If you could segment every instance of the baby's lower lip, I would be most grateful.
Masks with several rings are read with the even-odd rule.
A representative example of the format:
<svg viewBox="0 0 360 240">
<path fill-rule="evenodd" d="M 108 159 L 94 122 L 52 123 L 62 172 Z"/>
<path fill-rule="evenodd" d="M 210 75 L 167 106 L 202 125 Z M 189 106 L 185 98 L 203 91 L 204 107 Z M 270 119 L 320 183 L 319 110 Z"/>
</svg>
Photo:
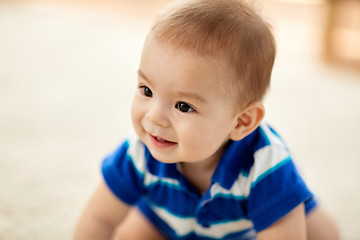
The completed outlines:
<svg viewBox="0 0 360 240">
<path fill-rule="evenodd" d="M 154 136 L 150 134 L 149 134 L 151 141 L 153 144 L 154 145 L 159 148 L 164 148 L 172 146 L 176 144 L 175 142 L 168 141 L 164 139 Z"/>
</svg>

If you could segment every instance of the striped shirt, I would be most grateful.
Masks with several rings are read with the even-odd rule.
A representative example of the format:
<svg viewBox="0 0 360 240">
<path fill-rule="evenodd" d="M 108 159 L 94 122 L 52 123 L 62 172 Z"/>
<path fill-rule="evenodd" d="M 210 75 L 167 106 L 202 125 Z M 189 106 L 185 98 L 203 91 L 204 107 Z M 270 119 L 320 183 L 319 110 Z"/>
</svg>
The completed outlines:
<svg viewBox="0 0 360 240">
<path fill-rule="evenodd" d="M 181 173 L 178 169 L 176 164 L 168 164 L 160 162 L 153 158 L 146 147 L 135 134 L 130 135 L 113 154 L 104 159 L 102 166 L 102 170 L 105 181 L 114 194 L 125 203 L 137 206 L 152 223 L 170 239 L 256 239 L 256 233 L 268 227 L 300 204 L 305 203 L 306 212 L 310 211 L 316 204 L 312 194 L 303 181 L 295 167 L 286 145 L 276 132 L 267 123 L 262 123 L 256 130 L 242 140 L 230 142 L 220 160 L 211 180 L 211 185 L 205 194 L 200 194 Z"/>
</svg>

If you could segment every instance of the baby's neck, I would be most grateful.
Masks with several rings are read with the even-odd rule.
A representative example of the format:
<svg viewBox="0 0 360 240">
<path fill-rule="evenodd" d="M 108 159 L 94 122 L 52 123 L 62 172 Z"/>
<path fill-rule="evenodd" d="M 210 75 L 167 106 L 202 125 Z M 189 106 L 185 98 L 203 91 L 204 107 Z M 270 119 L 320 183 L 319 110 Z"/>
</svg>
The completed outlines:
<svg viewBox="0 0 360 240">
<path fill-rule="evenodd" d="M 194 164 L 198 164 L 196 163 L 179 163 L 178 166 L 179 171 L 183 174 L 190 183 L 202 194 L 204 194 L 209 188 L 211 183 L 211 179 L 215 170 L 217 165 L 213 167 L 203 168 L 198 168 L 194 166 L 191 165 Z"/>
<path fill-rule="evenodd" d="M 228 140 L 211 156 L 209 158 L 202 161 L 194 162 L 180 162 L 177 166 L 179 170 L 187 179 L 200 193 L 204 194 L 209 188 L 211 184 L 211 180 L 214 173 L 223 154 L 228 144 Z"/>
<path fill-rule="evenodd" d="M 223 152 L 219 150 L 219 153 L 214 155 L 210 158 L 203 161 L 195 162 L 180 162 L 177 166 L 179 170 L 196 189 L 203 194 L 204 193 L 205 193 L 210 186 L 211 182 L 211 179 L 216 169 L 220 159 Z"/>
</svg>

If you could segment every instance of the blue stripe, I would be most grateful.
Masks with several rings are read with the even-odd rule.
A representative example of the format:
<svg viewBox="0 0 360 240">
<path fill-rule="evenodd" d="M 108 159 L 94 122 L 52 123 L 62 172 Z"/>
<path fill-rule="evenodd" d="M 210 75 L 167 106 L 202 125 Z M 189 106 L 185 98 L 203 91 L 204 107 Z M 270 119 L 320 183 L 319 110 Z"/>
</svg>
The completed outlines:
<svg viewBox="0 0 360 240">
<path fill-rule="evenodd" d="M 239 200 L 228 198 L 215 198 L 210 202 L 203 208 L 207 214 L 206 213 L 206 218 L 200 213 L 198 216 L 199 221 L 206 221 L 210 224 L 224 222 L 230 222 L 235 221 L 241 219 L 249 219 L 247 212 L 248 199 Z"/>
<path fill-rule="evenodd" d="M 200 199 L 200 198 L 195 195 L 186 194 L 184 191 L 169 187 L 165 185 L 157 184 L 153 184 L 152 186 L 147 188 L 147 199 L 151 199 L 151 203 L 157 206 L 165 209 L 166 208 L 168 212 L 177 216 L 184 218 L 193 217 Z"/>
<path fill-rule="evenodd" d="M 249 171 L 247 171 L 241 170 L 240 174 L 245 177 L 249 177 Z"/>
<path fill-rule="evenodd" d="M 241 196 L 233 195 L 231 192 L 227 194 L 223 193 L 218 193 L 214 194 L 214 198 L 232 199 L 233 200 L 239 201 L 243 200 L 247 200 L 248 198 L 248 196 L 239 195 Z"/>
<path fill-rule="evenodd" d="M 258 128 L 261 136 L 262 137 L 258 140 L 260 140 L 257 144 L 258 149 L 255 149 L 255 151 L 266 146 L 271 145 L 271 142 L 269 138 L 266 133 L 262 127 L 260 127 Z"/>
</svg>

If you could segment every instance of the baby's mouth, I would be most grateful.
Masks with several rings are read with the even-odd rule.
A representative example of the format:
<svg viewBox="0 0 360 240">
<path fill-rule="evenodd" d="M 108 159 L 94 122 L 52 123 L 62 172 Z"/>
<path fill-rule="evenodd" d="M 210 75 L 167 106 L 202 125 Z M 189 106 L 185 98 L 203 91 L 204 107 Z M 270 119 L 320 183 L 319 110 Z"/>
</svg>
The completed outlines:
<svg viewBox="0 0 360 240">
<path fill-rule="evenodd" d="M 165 139 L 155 136 L 151 134 L 150 133 L 151 137 L 152 137 L 154 138 L 158 141 L 162 143 L 174 143 L 176 142 L 169 141 Z"/>
<path fill-rule="evenodd" d="M 168 142 L 167 140 L 157 137 L 154 137 L 156 140 L 163 143 Z"/>
<path fill-rule="evenodd" d="M 156 146 L 161 147 L 166 147 L 171 146 L 177 143 L 170 141 L 169 141 L 165 139 L 155 136 L 151 134 L 149 134 L 152 141 Z"/>
</svg>

